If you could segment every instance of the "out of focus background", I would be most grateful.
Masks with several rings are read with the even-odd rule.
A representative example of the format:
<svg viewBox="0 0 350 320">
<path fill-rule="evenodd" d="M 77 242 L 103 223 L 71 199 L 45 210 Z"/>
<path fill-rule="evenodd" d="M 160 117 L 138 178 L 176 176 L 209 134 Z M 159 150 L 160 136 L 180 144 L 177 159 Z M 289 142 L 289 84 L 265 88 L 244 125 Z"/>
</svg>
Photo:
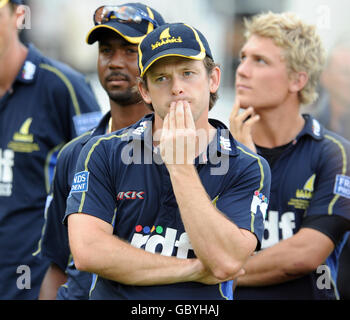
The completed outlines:
<svg viewBox="0 0 350 320">
<path fill-rule="evenodd" d="M 308 22 L 314 24 L 323 40 L 328 57 L 324 72 L 319 83 L 319 98 L 312 106 L 303 106 L 304 111 L 311 113 L 327 127 L 350 139 L 350 21 L 348 17 L 350 10 L 350 0 L 266 0 L 144 0 L 143 3 L 152 7 L 161 13 L 167 22 L 185 22 L 199 29 L 207 38 L 216 62 L 221 65 L 223 73 L 222 83 L 219 92 L 220 99 L 210 113 L 210 117 L 219 119 L 227 125 L 235 94 L 234 85 L 235 73 L 239 60 L 239 52 L 244 42 L 243 31 L 243 19 L 257 13 L 269 11 L 278 12 L 292 11 Z M 47 56 L 63 61 L 86 75 L 90 80 L 102 110 L 106 112 L 109 108 L 109 102 L 106 94 L 100 85 L 96 73 L 97 51 L 97 43 L 91 46 L 87 45 L 85 41 L 86 36 L 93 25 L 93 14 L 96 8 L 102 5 L 121 4 L 125 2 L 117 0 L 27 0 L 27 16 L 21 36 L 24 42 L 31 42 Z M 350 299 L 350 241 L 348 241 L 342 260 L 338 284 L 343 299 Z"/>
<path fill-rule="evenodd" d="M 242 30 L 243 17 L 248 17 L 259 12 L 270 10 L 276 12 L 290 11 L 294 12 L 307 21 L 316 25 L 323 40 L 327 53 L 343 38 L 350 32 L 350 21 L 347 16 L 350 11 L 350 0 L 310 0 L 306 1 L 300 0 L 178 0 L 144 0 L 143 3 L 151 6 L 161 13 L 167 22 L 185 22 L 199 29 L 207 37 L 216 61 L 221 65 L 223 72 L 223 79 L 219 93 L 220 99 L 211 112 L 211 117 L 217 118 L 227 124 L 229 115 L 234 99 L 234 75 L 238 60 L 239 51 L 244 41 Z M 118 4 L 137 1 L 103 0 L 26 0 L 29 10 L 27 22 L 29 29 L 23 29 L 22 38 L 35 44 L 44 54 L 67 63 L 78 70 L 86 74 L 91 80 L 96 94 L 103 110 L 109 109 L 107 96 L 100 86 L 96 76 L 97 43 L 91 46 L 86 44 L 85 39 L 88 32 L 93 25 L 93 13 L 98 6 L 106 4 Z M 327 117 L 324 110 L 322 116 Z"/>
</svg>

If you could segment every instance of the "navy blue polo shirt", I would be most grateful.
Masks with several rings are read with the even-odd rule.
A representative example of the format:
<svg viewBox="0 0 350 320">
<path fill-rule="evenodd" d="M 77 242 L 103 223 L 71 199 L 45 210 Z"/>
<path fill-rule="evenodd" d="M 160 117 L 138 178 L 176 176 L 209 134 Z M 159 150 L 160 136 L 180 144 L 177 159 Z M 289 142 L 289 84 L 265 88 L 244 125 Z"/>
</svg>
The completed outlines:
<svg viewBox="0 0 350 320">
<path fill-rule="evenodd" d="M 152 123 L 154 118 L 153 114 L 147 116 L 127 130 L 91 139 L 84 147 L 79 157 L 70 195 L 67 201 L 66 217 L 73 213 L 85 213 L 96 217 L 112 225 L 115 235 L 137 247 L 153 253 L 182 258 L 194 258 L 195 254 L 185 231 L 173 191 L 169 174 L 152 142 Z M 235 141 L 223 124 L 215 120 L 210 120 L 211 125 L 216 128 L 217 134 L 208 147 L 207 152 L 198 157 L 195 164 L 202 183 L 208 195 L 218 209 L 239 227 L 249 230 L 257 236 L 259 246 L 263 228 L 263 215 L 267 209 L 270 184 L 270 170 L 266 161 Z M 92 284 L 91 299 L 232 299 L 232 281 L 210 286 L 193 282 L 156 286 L 129 286 L 95 276 Z"/>
<path fill-rule="evenodd" d="M 54 167 L 59 149 L 81 131 L 95 126 L 101 115 L 100 109 L 90 88 L 83 76 L 65 65 L 45 57 L 30 44 L 27 57 L 11 88 L 0 100 L 0 261 L 0 299 L 36 299 L 38 294 L 44 273 L 48 265 L 35 256 L 38 249 L 38 245 L 44 221 L 44 211 L 46 196 L 49 189 Z"/>
<path fill-rule="evenodd" d="M 303 115 L 306 124 L 296 138 L 271 166 L 272 181 L 270 201 L 267 218 L 265 224 L 264 237 L 262 243 L 262 249 L 270 247 L 296 234 L 304 226 L 306 219 L 318 216 L 330 216 L 338 215 L 346 219 L 350 219 L 350 143 L 343 138 L 327 130 L 315 119 L 308 115 Z M 272 286 L 256 287 L 238 287 L 235 292 L 237 299 L 334 299 L 338 296 L 335 286 L 337 278 L 338 259 L 344 240 L 335 243 L 335 249 L 323 265 L 313 272 L 301 278 Z M 330 271 L 331 279 L 325 280 L 327 271 Z M 308 223 L 306 227 L 318 229 Z M 325 234 L 328 230 L 319 230 Z"/>
<path fill-rule="evenodd" d="M 41 242 L 41 250 L 40 254 L 58 266 L 67 273 L 67 282 L 58 289 L 57 300 L 85 300 L 89 298 L 89 292 L 92 278 L 91 274 L 77 270 L 72 259 L 69 247 L 67 227 L 62 224 L 66 208 L 66 203 L 74 177 L 77 159 L 82 148 L 92 137 L 105 134 L 108 123 L 111 116 L 109 111 L 100 122 L 96 129 L 89 131 L 82 135 L 74 139 L 63 147 L 58 156 L 54 177 L 52 182 L 50 195 L 48 197 L 46 212 L 46 219 Z"/>
</svg>

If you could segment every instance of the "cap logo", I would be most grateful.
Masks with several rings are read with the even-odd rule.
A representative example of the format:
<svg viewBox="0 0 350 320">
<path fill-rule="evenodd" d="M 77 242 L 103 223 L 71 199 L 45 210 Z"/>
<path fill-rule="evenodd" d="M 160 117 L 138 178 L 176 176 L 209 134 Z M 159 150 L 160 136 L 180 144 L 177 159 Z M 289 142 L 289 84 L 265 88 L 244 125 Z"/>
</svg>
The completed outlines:
<svg viewBox="0 0 350 320">
<path fill-rule="evenodd" d="M 181 43 L 183 42 L 181 37 L 176 38 L 170 35 L 170 28 L 166 28 L 160 35 L 159 39 L 161 40 L 159 42 L 158 40 L 155 44 L 151 44 L 152 50 L 154 50 L 157 48 L 170 43 Z"/>
</svg>

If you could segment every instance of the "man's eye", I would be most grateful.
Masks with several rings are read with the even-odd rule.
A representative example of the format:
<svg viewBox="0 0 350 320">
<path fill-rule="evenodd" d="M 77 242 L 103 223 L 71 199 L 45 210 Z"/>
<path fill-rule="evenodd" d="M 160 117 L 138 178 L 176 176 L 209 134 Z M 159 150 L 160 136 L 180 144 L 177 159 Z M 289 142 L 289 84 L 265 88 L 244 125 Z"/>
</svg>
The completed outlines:
<svg viewBox="0 0 350 320">
<path fill-rule="evenodd" d="M 266 64 L 266 62 L 263 58 L 259 58 L 258 57 L 257 62 L 262 64 Z"/>
<path fill-rule="evenodd" d="M 111 49 L 107 47 L 101 47 L 100 49 L 100 53 L 102 53 L 107 54 L 111 52 Z"/>
<path fill-rule="evenodd" d="M 192 75 L 194 73 L 191 71 L 185 71 L 184 74 L 185 77 L 188 77 Z"/>
<path fill-rule="evenodd" d="M 163 82 L 167 79 L 166 78 L 165 76 L 158 76 L 160 77 L 156 77 L 155 80 L 157 82 Z"/>
<path fill-rule="evenodd" d="M 138 52 L 137 49 L 133 48 L 127 48 L 126 51 L 128 54 L 134 54 Z"/>
<path fill-rule="evenodd" d="M 241 56 L 240 58 L 240 62 L 244 61 L 246 58 L 245 56 Z"/>
</svg>

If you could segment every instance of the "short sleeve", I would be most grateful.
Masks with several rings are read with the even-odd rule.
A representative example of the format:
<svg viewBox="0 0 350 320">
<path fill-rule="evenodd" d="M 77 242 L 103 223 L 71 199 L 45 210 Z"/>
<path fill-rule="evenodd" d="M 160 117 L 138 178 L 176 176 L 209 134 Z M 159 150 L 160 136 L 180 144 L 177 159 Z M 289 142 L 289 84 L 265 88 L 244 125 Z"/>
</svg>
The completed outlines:
<svg viewBox="0 0 350 320">
<path fill-rule="evenodd" d="M 46 203 L 44 232 L 42 236 L 41 255 L 48 258 L 52 262 L 58 265 L 62 270 L 66 269 L 70 253 L 68 238 L 67 228 L 61 223 L 64 216 L 66 207 L 66 202 L 69 192 L 69 186 L 67 180 L 67 170 L 65 166 L 66 163 L 63 158 L 59 157 L 57 163 L 54 178 L 51 187 L 51 193 L 48 195 Z"/>
<path fill-rule="evenodd" d="M 263 222 L 266 215 L 268 204 L 268 199 L 270 192 L 271 177 L 270 168 L 266 160 L 257 155 L 251 154 L 250 156 L 254 158 L 248 167 L 241 171 L 240 175 L 232 179 L 223 193 L 218 198 L 216 204 L 217 208 L 222 212 L 233 222 L 240 228 L 247 229 L 256 235 L 258 242 L 257 250 L 260 248 L 263 234 L 264 226 Z"/>
<path fill-rule="evenodd" d="M 344 140 L 337 137 L 338 136 L 325 135 L 325 138 L 328 142 L 322 151 L 322 157 L 319 162 L 320 164 L 317 169 L 315 178 L 313 196 L 307 211 L 307 216 L 324 214 L 329 215 L 338 215 L 350 220 L 350 159 L 349 144 Z"/>
<path fill-rule="evenodd" d="M 85 145 L 80 154 L 78 159 L 74 177 L 70 193 L 67 200 L 67 206 L 65 220 L 69 214 L 76 213 L 82 213 L 94 216 L 103 220 L 108 223 L 112 223 L 116 207 L 116 201 L 115 188 L 112 182 L 111 171 L 109 163 L 108 147 L 106 143 L 109 138 L 97 137 L 92 139 Z"/>
</svg>

